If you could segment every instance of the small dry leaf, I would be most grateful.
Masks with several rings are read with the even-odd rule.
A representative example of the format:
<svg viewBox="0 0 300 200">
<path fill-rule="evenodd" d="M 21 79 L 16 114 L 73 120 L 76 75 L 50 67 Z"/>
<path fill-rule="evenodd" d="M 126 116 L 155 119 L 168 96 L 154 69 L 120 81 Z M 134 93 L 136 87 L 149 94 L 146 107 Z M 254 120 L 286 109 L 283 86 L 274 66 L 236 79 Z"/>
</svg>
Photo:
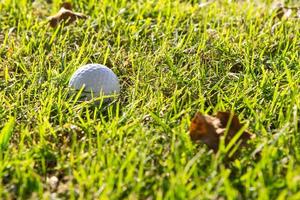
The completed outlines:
<svg viewBox="0 0 300 200">
<path fill-rule="evenodd" d="M 68 25 L 72 23 L 78 19 L 85 19 L 88 17 L 82 13 L 74 12 L 72 11 L 72 7 L 71 3 L 67 2 L 61 4 L 61 8 L 58 13 L 48 18 L 50 26 L 54 28 L 55 27 L 60 23 L 63 22 L 65 22 L 67 26 Z"/>
<path fill-rule="evenodd" d="M 243 126 L 240 122 L 237 116 L 228 112 L 218 112 L 215 117 L 207 115 L 202 115 L 201 113 L 197 112 L 191 122 L 190 129 L 189 129 L 191 140 L 195 141 L 199 140 L 205 143 L 209 148 L 214 150 L 214 152 L 217 152 L 219 148 L 220 138 L 226 131 L 226 127 L 231 118 L 231 123 L 230 123 L 228 132 L 225 139 L 225 145 L 227 145 L 230 141 Z M 249 139 L 255 136 L 246 131 L 244 131 L 240 137 L 241 145 L 245 145 Z"/>
<path fill-rule="evenodd" d="M 282 18 L 286 19 L 290 17 L 291 17 L 292 13 L 292 9 L 283 7 L 281 7 L 277 9 L 276 12 L 276 17 L 280 19 L 284 19 Z"/>
<path fill-rule="evenodd" d="M 288 7 L 283 5 L 283 4 L 280 3 L 276 5 L 275 15 L 278 19 L 282 20 L 280 19 L 288 19 L 294 17 L 296 18 L 300 16 L 299 15 L 300 8 L 296 7 Z M 295 13 L 295 14 L 292 13 L 296 12 Z"/>
</svg>

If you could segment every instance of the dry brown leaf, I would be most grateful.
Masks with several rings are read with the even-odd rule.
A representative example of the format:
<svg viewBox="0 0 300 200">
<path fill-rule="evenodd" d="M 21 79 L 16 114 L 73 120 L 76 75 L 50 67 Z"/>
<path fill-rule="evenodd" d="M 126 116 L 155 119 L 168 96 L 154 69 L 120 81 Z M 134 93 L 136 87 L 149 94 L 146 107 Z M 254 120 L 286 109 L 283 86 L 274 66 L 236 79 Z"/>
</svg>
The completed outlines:
<svg viewBox="0 0 300 200">
<path fill-rule="evenodd" d="M 74 12 L 72 11 L 72 7 L 71 3 L 67 2 L 61 4 L 61 8 L 58 13 L 48 18 L 48 19 L 50 26 L 54 28 L 55 27 L 62 22 L 65 22 L 66 25 L 68 25 L 72 23 L 78 19 L 85 19 L 88 17 L 82 13 Z"/>
<path fill-rule="evenodd" d="M 226 131 L 226 127 L 231 118 L 231 122 L 229 126 L 228 132 L 225 139 L 225 145 L 227 145 L 230 141 L 243 126 L 240 122 L 237 116 L 228 112 L 218 112 L 216 116 L 202 115 L 201 113 L 197 112 L 191 122 L 190 129 L 189 129 L 191 140 L 195 141 L 199 140 L 205 143 L 209 148 L 214 150 L 215 153 L 219 150 L 220 137 L 224 135 Z M 246 131 L 244 131 L 240 137 L 241 145 L 245 145 L 249 139 L 255 136 Z"/>
<path fill-rule="evenodd" d="M 276 5 L 275 15 L 278 19 L 282 20 L 280 19 L 286 19 L 295 17 L 296 19 L 299 15 L 299 12 L 300 8 L 296 7 L 292 7 L 284 6 L 284 5 L 280 3 Z M 294 13 L 295 11 L 295 15 Z"/>
</svg>

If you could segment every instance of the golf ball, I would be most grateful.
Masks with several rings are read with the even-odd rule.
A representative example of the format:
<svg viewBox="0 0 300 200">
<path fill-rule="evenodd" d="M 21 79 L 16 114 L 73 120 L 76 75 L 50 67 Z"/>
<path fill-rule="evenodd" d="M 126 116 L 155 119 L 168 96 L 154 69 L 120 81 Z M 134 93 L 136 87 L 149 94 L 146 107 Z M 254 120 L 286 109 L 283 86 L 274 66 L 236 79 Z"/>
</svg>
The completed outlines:
<svg viewBox="0 0 300 200">
<path fill-rule="evenodd" d="M 117 77 L 113 71 L 107 67 L 103 65 L 99 64 L 88 64 L 79 68 L 72 76 L 69 83 L 69 86 L 74 89 L 78 91 L 82 89 L 83 89 L 82 94 L 83 95 L 84 95 L 86 99 L 90 99 L 93 97 L 98 97 L 102 95 L 107 96 L 115 94 L 118 94 L 120 91 L 120 85 Z"/>
</svg>

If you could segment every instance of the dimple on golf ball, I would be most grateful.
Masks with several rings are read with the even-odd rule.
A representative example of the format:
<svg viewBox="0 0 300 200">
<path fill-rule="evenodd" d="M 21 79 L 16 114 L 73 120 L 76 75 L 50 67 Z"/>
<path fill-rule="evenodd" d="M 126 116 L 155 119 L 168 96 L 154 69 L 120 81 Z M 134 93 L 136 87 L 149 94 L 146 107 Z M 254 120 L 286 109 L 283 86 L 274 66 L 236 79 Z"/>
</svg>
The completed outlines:
<svg viewBox="0 0 300 200">
<path fill-rule="evenodd" d="M 93 97 L 98 97 L 102 95 L 107 96 L 117 94 L 120 92 L 120 85 L 117 77 L 113 71 L 107 67 L 103 65 L 99 64 L 88 64 L 81 67 L 77 70 L 75 72 L 72 76 L 69 83 L 69 87 L 78 91 L 79 91 L 83 88 L 82 95 L 85 95 L 86 99 L 90 99 Z"/>
</svg>

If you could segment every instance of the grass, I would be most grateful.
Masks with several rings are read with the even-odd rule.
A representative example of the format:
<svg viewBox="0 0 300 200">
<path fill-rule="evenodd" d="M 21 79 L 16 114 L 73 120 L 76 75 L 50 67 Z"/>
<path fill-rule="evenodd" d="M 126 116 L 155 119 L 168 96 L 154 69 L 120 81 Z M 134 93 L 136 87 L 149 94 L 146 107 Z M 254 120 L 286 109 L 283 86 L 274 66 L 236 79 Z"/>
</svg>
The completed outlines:
<svg viewBox="0 0 300 200">
<path fill-rule="evenodd" d="M 197 1 L 161 0 L 138 1 L 116 0 L 91 0 L 73 1 L 74 10 L 90 15 L 89 19 L 66 27 L 62 26 L 54 29 L 47 26 L 45 18 L 58 11 L 61 1 L 55 0 L 51 3 L 40 0 L 34 2 L 27 0 L 0 0 L 0 125 L 1 129 L 0 176 L 0 199 L 47 199 L 51 198 L 74 199 L 300 199 L 300 149 L 299 120 L 300 98 L 299 19 L 273 20 L 272 1 L 219 1 L 200 8 Z M 230 163 L 223 162 L 222 152 L 216 155 L 204 145 L 192 143 L 188 135 L 189 122 L 196 111 L 212 114 L 220 110 L 231 110 L 238 114 L 240 119 L 248 124 L 248 130 L 256 134 L 252 149 L 244 150 L 238 159 Z M 104 106 L 95 105 L 91 102 L 77 102 L 68 95 L 68 81 L 74 71 L 80 66 L 87 63 L 102 63 L 113 69 L 120 79 L 122 90 L 120 97 L 112 105 Z M 252 151 L 262 151 L 259 159 L 252 156 Z M 57 177 L 58 183 L 50 181 L 51 177 Z M 272 33 L 272 25 L 279 22 Z M 298 1 L 289 1 L 290 6 Z"/>
</svg>

